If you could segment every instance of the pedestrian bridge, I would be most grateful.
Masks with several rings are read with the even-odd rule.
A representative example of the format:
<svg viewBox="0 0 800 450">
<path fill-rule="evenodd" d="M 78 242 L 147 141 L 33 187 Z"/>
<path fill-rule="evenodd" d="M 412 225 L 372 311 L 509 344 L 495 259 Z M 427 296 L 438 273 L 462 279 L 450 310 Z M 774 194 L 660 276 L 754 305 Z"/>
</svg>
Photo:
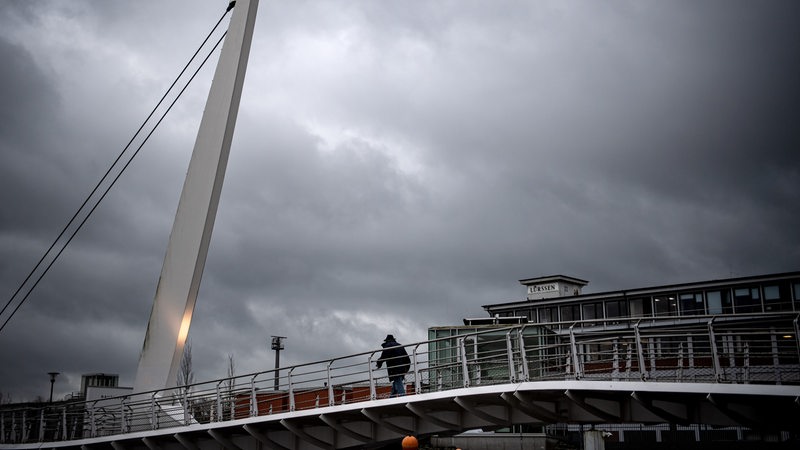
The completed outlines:
<svg viewBox="0 0 800 450">
<path fill-rule="evenodd" d="M 203 449 L 210 448 L 252 449 L 261 448 L 286 449 L 371 447 L 397 441 L 405 435 L 447 435 L 473 429 L 493 430 L 516 424 L 580 423 L 585 424 L 625 423 L 732 426 L 771 430 L 795 430 L 800 420 L 800 353 L 798 316 L 783 313 L 710 317 L 630 319 L 493 327 L 454 328 L 449 336 L 405 346 L 413 362 L 406 379 L 407 395 L 391 398 L 385 371 L 374 368 L 380 350 L 190 385 L 167 391 L 156 391 L 102 400 L 65 403 L 37 408 L 4 409 L 0 414 L 0 449 L 57 448 Z"/>
</svg>

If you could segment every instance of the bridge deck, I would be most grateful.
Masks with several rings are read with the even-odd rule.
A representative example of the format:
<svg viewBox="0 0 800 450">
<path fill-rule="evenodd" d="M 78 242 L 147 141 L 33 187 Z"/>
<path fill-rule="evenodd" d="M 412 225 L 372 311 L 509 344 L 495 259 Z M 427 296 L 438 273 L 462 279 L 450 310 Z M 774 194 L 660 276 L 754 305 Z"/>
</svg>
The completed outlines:
<svg viewBox="0 0 800 450">
<path fill-rule="evenodd" d="M 800 421 L 800 349 L 797 343 L 797 321 L 786 315 L 761 316 L 727 321 L 720 318 L 666 324 L 651 322 L 583 323 L 566 326 L 521 326 L 489 330 L 407 345 L 413 364 L 406 378 L 407 396 L 388 397 L 389 384 L 383 372 L 374 368 L 379 350 L 323 361 L 192 385 L 171 391 L 154 391 L 125 397 L 31 409 L 7 409 L 0 412 L 0 448 L 72 448 L 106 446 L 117 448 L 258 448 L 349 448 L 393 441 L 405 435 L 450 434 L 471 429 L 496 429 L 514 424 L 587 423 L 645 423 L 704 424 L 792 431 Z"/>
</svg>

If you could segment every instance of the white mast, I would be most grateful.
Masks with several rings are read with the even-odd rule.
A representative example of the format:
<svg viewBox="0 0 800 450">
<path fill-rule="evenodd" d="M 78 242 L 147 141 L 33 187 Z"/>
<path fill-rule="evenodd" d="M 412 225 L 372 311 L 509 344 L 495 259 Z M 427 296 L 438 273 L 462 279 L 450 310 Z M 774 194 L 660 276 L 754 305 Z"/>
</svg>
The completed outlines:
<svg viewBox="0 0 800 450">
<path fill-rule="evenodd" d="M 196 140 L 169 240 L 166 254 L 156 292 L 134 384 L 134 393 L 174 387 L 200 284 L 216 214 L 238 111 L 256 15 L 258 0 L 237 0 L 214 76 Z"/>
</svg>

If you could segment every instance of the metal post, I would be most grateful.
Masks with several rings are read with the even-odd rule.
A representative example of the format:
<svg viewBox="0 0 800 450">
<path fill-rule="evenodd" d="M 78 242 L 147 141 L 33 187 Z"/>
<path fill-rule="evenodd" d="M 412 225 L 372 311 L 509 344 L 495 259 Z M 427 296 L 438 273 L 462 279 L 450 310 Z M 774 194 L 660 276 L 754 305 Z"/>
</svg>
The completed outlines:
<svg viewBox="0 0 800 450">
<path fill-rule="evenodd" d="M 96 402 L 94 402 L 90 408 L 90 437 L 96 437 L 97 430 L 95 416 L 95 412 Z"/>
<path fill-rule="evenodd" d="M 275 369 L 274 388 L 275 392 L 279 390 L 279 379 L 280 355 L 280 351 L 284 349 L 283 339 L 287 338 L 284 336 L 271 336 L 272 339 L 271 344 L 271 349 L 275 351 Z"/>
<path fill-rule="evenodd" d="M 223 419 L 223 411 L 220 385 L 226 380 L 220 380 L 216 386 L 216 406 L 217 422 L 221 422 Z"/>
<path fill-rule="evenodd" d="M 370 385 L 370 399 L 375 400 L 377 396 L 376 391 L 375 381 L 373 371 L 372 359 L 374 355 L 374 351 L 369 357 L 367 362 L 368 362 L 369 381 Z"/>
<path fill-rule="evenodd" d="M 288 389 L 290 405 L 290 411 L 295 411 L 295 404 L 294 387 L 292 381 L 292 373 L 295 367 L 292 367 L 288 372 L 287 377 Z"/>
<path fill-rule="evenodd" d="M 66 440 L 67 438 L 67 416 L 66 407 L 63 407 L 62 410 L 61 432 L 60 435 L 62 440 Z"/>
<path fill-rule="evenodd" d="M 470 382 L 468 370 L 468 366 L 467 355 L 464 338 L 459 338 L 457 342 L 459 347 L 459 352 L 461 356 L 461 361 L 463 376 L 463 387 L 467 388 L 470 386 Z"/>
<path fill-rule="evenodd" d="M 750 372 L 750 354 L 749 343 L 744 343 L 744 352 L 743 371 L 742 380 L 744 384 L 749 384 Z"/>
<path fill-rule="evenodd" d="M 56 376 L 60 374 L 59 372 L 47 372 L 50 377 L 50 390 L 49 403 L 52 403 L 53 397 L 53 389 Z"/>
<path fill-rule="evenodd" d="M 715 382 L 720 382 L 723 378 L 723 374 L 721 365 L 719 359 L 719 355 L 713 326 L 714 316 L 708 323 L 709 338 L 710 342 L 710 346 L 712 354 L 712 361 L 713 365 Z"/>
<path fill-rule="evenodd" d="M 40 422 L 38 440 L 39 442 L 43 442 L 44 438 L 45 426 L 45 415 L 44 408 L 40 408 Z"/>
<path fill-rule="evenodd" d="M 516 383 L 516 371 L 514 366 L 513 355 L 513 349 L 511 337 L 511 329 L 506 334 L 507 353 L 507 357 L 509 376 L 509 383 Z"/>
<path fill-rule="evenodd" d="M 127 398 L 128 397 L 123 397 L 120 401 L 120 432 L 125 434 L 126 430 L 126 415 L 125 402 Z M 184 414 L 186 414 L 186 409 L 184 409 Z"/>
<path fill-rule="evenodd" d="M 579 353 L 578 355 L 576 340 L 574 330 L 575 322 L 569 327 L 570 347 L 571 349 L 574 368 L 575 378 L 576 380 L 580 380 L 583 376 L 583 370 Z"/>
<path fill-rule="evenodd" d="M 256 393 L 255 380 L 258 375 L 258 373 L 251 378 L 251 389 L 250 412 L 250 417 L 257 417 L 257 397 Z"/>
<path fill-rule="evenodd" d="M 800 362 L 800 315 L 798 315 L 793 321 L 794 329 L 795 333 L 796 349 L 798 358 L 798 362 Z"/>
<path fill-rule="evenodd" d="M 151 393 L 151 404 L 150 409 L 151 407 L 150 414 L 151 430 L 156 430 L 158 427 L 158 422 L 157 407 L 155 398 L 158 392 Z"/>
<path fill-rule="evenodd" d="M 518 334 L 520 353 L 521 358 L 522 368 L 523 381 L 530 381 L 530 376 L 528 364 L 527 359 L 527 355 L 524 338 L 524 326 L 518 330 Z"/>
<path fill-rule="evenodd" d="M 335 406 L 334 392 L 332 383 L 331 370 L 331 366 L 335 360 L 331 360 L 327 366 L 327 375 L 328 397 L 328 406 Z"/>
<path fill-rule="evenodd" d="M 781 371 L 778 345 L 776 331 L 774 327 L 770 328 L 771 349 L 772 353 L 773 365 L 775 376 L 775 385 L 781 385 Z"/>
<path fill-rule="evenodd" d="M 413 368 L 415 384 L 415 393 L 421 393 L 421 381 L 419 373 L 417 353 L 418 347 L 422 344 L 417 344 L 414 348 L 412 352 L 412 356 Z"/>
<path fill-rule="evenodd" d="M 639 329 L 639 320 L 634 325 L 634 329 L 638 361 L 641 381 L 646 381 L 648 377 L 647 371 L 645 366 L 645 362 L 643 349 L 641 335 Z"/>
</svg>

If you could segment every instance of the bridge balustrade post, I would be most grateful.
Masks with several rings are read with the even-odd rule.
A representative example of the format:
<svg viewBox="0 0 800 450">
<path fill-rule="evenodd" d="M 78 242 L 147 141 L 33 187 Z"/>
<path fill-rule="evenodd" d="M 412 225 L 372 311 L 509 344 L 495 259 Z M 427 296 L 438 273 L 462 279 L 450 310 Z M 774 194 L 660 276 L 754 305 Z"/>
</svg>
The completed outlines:
<svg viewBox="0 0 800 450">
<path fill-rule="evenodd" d="M 90 408 L 90 437 L 96 437 L 97 431 L 95 412 L 96 402 L 94 402 Z"/>
<path fill-rule="evenodd" d="M 421 344 L 417 344 L 414 348 L 412 352 L 412 357 L 413 369 L 415 384 L 415 393 L 418 394 L 421 392 L 421 382 L 418 364 L 418 360 L 417 353 L 418 349 Z"/>
<path fill-rule="evenodd" d="M 635 340 L 637 352 L 637 357 L 639 366 L 640 378 L 643 381 L 647 381 L 648 375 L 645 365 L 645 361 L 643 348 L 641 336 L 639 328 L 639 324 L 641 319 L 634 324 L 634 328 Z"/>
<path fill-rule="evenodd" d="M 5 413 L 1 412 L 0 413 L 0 444 L 2 444 L 6 442 L 5 437 Z"/>
<path fill-rule="evenodd" d="M 770 328 L 771 349 L 773 362 L 773 366 L 775 375 L 775 384 L 780 386 L 781 382 L 781 370 L 780 363 L 779 350 L 775 327 Z"/>
<path fill-rule="evenodd" d="M 67 408 L 63 406 L 62 411 L 62 416 L 61 431 L 60 435 L 62 440 L 66 440 L 68 439 L 67 434 Z"/>
<path fill-rule="evenodd" d="M 522 374 L 524 382 L 530 381 L 530 376 L 527 358 L 527 353 L 524 338 L 524 332 L 525 326 L 524 326 L 518 330 L 518 336 L 522 369 Z"/>
<path fill-rule="evenodd" d="M 293 367 L 289 369 L 287 375 L 288 391 L 289 399 L 290 411 L 295 411 L 296 407 L 295 403 L 294 388 L 292 381 L 292 374 L 295 368 Z"/>
<path fill-rule="evenodd" d="M 158 422 L 157 407 L 155 398 L 158 392 L 153 392 L 151 395 L 150 410 L 150 414 L 151 430 L 156 430 L 158 427 Z"/>
<path fill-rule="evenodd" d="M 513 358 L 513 347 L 511 337 L 511 329 L 506 334 L 507 353 L 507 357 L 509 376 L 509 383 L 516 383 L 516 371 Z"/>
<path fill-rule="evenodd" d="M 749 384 L 750 372 L 750 353 L 749 344 L 747 341 L 744 345 L 744 352 L 743 371 L 742 380 L 744 384 Z"/>
<path fill-rule="evenodd" d="M 22 425 L 21 434 L 22 442 L 26 442 L 28 439 L 28 433 L 26 416 L 26 412 L 24 409 L 22 412 Z"/>
<path fill-rule="evenodd" d="M 223 419 L 223 408 L 222 404 L 221 385 L 224 380 L 220 380 L 217 384 L 215 389 L 216 393 L 216 416 L 217 414 L 216 421 L 220 423 Z"/>
<path fill-rule="evenodd" d="M 678 349 L 678 366 L 676 370 L 676 381 L 681 382 L 683 377 L 684 361 L 683 362 L 684 356 L 684 343 L 680 341 Z"/>
<path fill-rule="evenodd" d="M 331 371 L 331 367 L 334 361 L 335 360 L 330 360 L 327 366 L 327 375 L 328 397 L 328 406 L 335 406 L 334 392 L 332 382 Z"/>
<path fill-rule="evenodd" d="M 120 401 L 120 420 L 119 427 L 120 433 L 125 433 L 125 398 L 123 397 Z"/>
<path fill-rule="evenodd" d="M 465 338 L 459 338 L 457 342 L 458 343 L 459 351 L 461 357 L 461 361 L 463 376 L 463 388 L 469 388 L 470 384 L 468 369 L 467 354 L 465 346 Z"/>
<path fill-rule="evenodd" d="M 45 425 L 45 409 L 41 407 L 40 412 L 40 423 L 38 437 L 38 441 L 43 443 L 44 439 Z"/>
<path fill-rule="evenodd" d="M 716 317 L 712 317 L 708 323 L 708 328 L 710 347 L 712 354 L 712 361 L 714 373 L 714 378 L 715 382 L 720 382 L 723 378 L 723 373 L 719 358 L 719 354 L 714 331 L 713 322 Z"/>
<path fill-rule="evenodd" d="M 572 355 L 574 370 L 574 375 L 576 380 L 580 380 L 583 376 L 583 369 L 580 356 L 577 349 L 577 345 L 574 330 L 576 323 L 573 323 L 569 328 L 570 346 Z"/>
<path fill-rule="evenodd" d="M 373 372 L 373 357 L 376 352 L 372 352 L 368 358 L 368 372 L 369 376 L 370 396 L 370 400 L 375 400 L 377 397 L 376 391 L 375 380 Z"/>
<path fill-rule="evenodd" d="M 795 333 L 796 350 L 798 358 L 798 363 L 800 363 L 800 315 L 799 315 L 793 320 L 793 324 Z"/>
<path fill-rule="evenodd" d="M 611 376 L 612 380 L 617 381 L 619 380 L 619 349 L 618 340 L 614 338 L 612 346 L 612 374 Z"/>
<path fill-rule="evenodd" d="M 632 347 L 631 345 L 627 345 L 626 352 L 626 362 L 625 375 L 625 379 L 628 380 L 630 379 L 630 375 L 632 368 Z"/>
<path fill-rule="evenodd" d="M 250 404 L 250 412 L 249 410 L 250 417 L 257 417 L 257 397 L 255 384 L 255 380 L 258 375 L 254 375 L 251 379 L 251 383 L 250 396 L 251 397 Z M 277 373 L 276 376 L 277 378 Z"/>
<path fill-rule="evenodd" d="M 182 389 L 182 398 L 184 421 L 184 425 L 189 425 L 190 423 L 189 405 L 188 398 L 188 392 L 189 388 L 187 386 Z"/>
</svg>

